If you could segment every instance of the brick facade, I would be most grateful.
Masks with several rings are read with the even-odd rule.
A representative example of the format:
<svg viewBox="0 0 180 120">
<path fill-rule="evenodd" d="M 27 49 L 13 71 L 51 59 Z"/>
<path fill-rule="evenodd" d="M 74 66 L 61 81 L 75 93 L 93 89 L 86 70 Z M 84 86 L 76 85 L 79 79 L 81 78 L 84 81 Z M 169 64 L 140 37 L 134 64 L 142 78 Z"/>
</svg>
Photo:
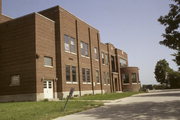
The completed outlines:
<svg viewBox="0 0 180 120">
<path fill-rule="evenodd" d="M 35 13 L 14 19 L 1 20 L 4 21 L 0 25 L 0 97 L 0 101 L 17 101 L 32 100 L 36 101 L 44 99 L 46 95 L 45 94 L 46 89 L 48 88 L 53 91 L 52 99 L 67 97 L 70 87 L 75 89 L 74 95 L 94 94 L 112 92 L 118 92 L 130 90 L 131 91 L 138 91 L 140 87 L 139 81 L 139 77 L 137 77 L 137 84 L 134 88 L 130 83 L 127 88 L 123 85 L 122 74 L 130 71 L 139 75 L 138 70 L 133 68 L 132 71 L 128 66 L 128 59 L 126 53 L 116 48 L 110 43 L 105 44 L 100 41 L 100 35 L 99 31 L 78 18 L 62 8 L 57 6 Z M 75 41 L 73 44 L 72 40 L 69 44 L 73 45 L 75 51 L 73 52 L 65 50 L 65 37 L 67 36 Z M 14 75 L 20 76 L 20 84 L 17 86 L 10 86 Z M 87 56 L 82 55 L 83 44 L 88 45 L 88 51 Z M 47 56 L 52 63 L 52 66 L 45 66 L 45 59 Z M 120 63 L 121 57 L 126 63 L 126 67 L 122 67 Z M 69 74 L 70 78 L 67 77 L 67 70 L 71 70 Z M 83 69 L 88 69 L 89 71 L 85 74 Z M 22 99 L 16 99 L 17 96 L 21 96 Z M 75 73 L 71 72 L 75 69 Z M 90 80 L 85 82 L 85 79 Z"/>
</svg>

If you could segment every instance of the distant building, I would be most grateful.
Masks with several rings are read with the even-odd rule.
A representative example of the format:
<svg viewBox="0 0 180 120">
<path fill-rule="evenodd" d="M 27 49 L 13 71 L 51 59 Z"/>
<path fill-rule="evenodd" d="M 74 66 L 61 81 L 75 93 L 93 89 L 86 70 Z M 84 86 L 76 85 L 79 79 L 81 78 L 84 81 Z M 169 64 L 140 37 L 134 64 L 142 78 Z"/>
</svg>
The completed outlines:
<svg viewBox="0 0 180 120">
<path fill-rule="evenodd" d="M 140 87 L 139 75 L 137 67 L 128 67 L 128 59 L 126 53 L 116 48 L 110 43 L 105 44 L 100 41 L 100 36 L 99 31 L 62 8 L 58 6 L 56 6 L 49 9 L 23 16 L 15 19 L 2 15 L 2 11 L 0 7 L 0 101 L 37 101 L 45 99 L 54 99 L 67 97 L 67 96 L 71 87 L 75 89 L 74 95 L 94 94 L 110 92 L 133 91 L 138 91 Z M 0 1 L 0 5 L 1 7 L 1 0 Z"/>
</svg>

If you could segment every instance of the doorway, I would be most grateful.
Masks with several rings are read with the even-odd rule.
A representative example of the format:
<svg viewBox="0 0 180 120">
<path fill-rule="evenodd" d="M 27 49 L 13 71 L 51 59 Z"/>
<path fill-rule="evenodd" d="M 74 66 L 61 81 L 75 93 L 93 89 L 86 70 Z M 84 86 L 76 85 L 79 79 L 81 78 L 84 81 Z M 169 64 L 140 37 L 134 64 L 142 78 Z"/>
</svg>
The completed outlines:
<svg viewBox="0 0 180 120">
<path fill-rule="evenodd" d="M 43 82 L 44 86 L 44 98 L 49 99 L 53 99 L 53 81 L 51 80 L 46 80 Z"/>
</svg>

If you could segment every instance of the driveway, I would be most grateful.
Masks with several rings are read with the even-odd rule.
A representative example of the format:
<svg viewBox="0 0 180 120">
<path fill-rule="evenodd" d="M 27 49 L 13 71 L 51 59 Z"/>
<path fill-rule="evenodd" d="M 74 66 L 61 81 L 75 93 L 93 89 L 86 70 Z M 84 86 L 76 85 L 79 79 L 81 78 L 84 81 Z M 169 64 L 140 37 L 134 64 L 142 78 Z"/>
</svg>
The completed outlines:
<svg viewBox="0 0 180 120">
<path fill-rule="evenodd" d="M 61 117 L 54 120 L 180 120 L 180 90 L 164 90 L 162 91 L 154 91 L 149 93 L 145 93 L 117 100 L 113 101 L 109 103 L 105 103 L 105 106 L 100 107 L 77 113 L 63 117 Z"/>
</svg>

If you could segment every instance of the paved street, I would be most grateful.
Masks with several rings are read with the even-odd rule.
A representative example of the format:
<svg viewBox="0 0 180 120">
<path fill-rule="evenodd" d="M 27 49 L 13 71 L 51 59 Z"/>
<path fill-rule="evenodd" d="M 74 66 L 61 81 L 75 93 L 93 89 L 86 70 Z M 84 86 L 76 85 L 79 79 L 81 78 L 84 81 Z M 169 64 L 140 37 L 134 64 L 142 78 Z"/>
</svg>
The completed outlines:
<svg viewBox="0 0 180 120">
<path fill-rule="evenodd" d="M 113 101 L 109 103 L 107 103 L 103 106 L 98 108 L 92 109 L 82 112 L 70 115 L 56 119 L 57 120 L 180 120 L 180 90 L 165 90 L 163 91 L 156 91 L 149 93 L 145 93 L 126 98 Z"/>
</svg>

